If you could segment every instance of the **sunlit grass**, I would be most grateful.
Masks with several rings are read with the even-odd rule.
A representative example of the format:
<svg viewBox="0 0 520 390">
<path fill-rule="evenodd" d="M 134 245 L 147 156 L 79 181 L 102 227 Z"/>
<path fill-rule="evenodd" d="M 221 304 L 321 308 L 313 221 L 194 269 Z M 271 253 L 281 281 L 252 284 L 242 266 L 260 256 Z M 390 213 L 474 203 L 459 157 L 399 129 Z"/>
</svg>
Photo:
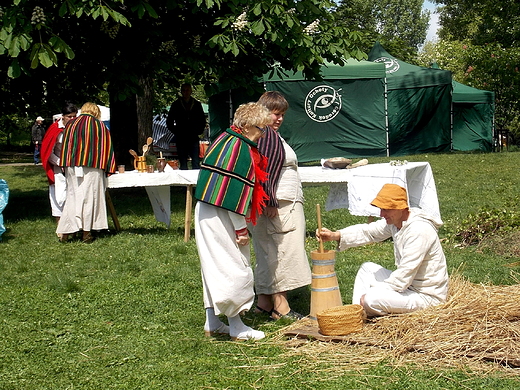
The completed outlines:
<svg viewBox="0 0 520 390">
<path fill-rule="evenodd" d="M 224 337 L 211 340 L 203 337 L 204 314 L 199 262 L 194 238 L 184 243 L 184 188 L 172 188 L 172 224 L 169 230 L 155 219 L 144 189 L 110 190 L 123 231 L 116 233 L 110 220 L 110 229 L 88 246 L 76 240 L 65 245 L 58 242 L 47 198 L 47 183 L 41 166 L 11 167 L 0 166 L 0 178 L 6 179 L 11 189 L 11 198 L 3 214 L 7 230 L 0 245 L 0 389 L 211 389 L 290 389 L 439 389 L 484 388 L 511 389 L 520 385 L 518 380 L 475 376 L 468 372 L 449 370 L 424 370 L 408 366 L 396 368 L 380 363 L 337 373 L 333 364 L 317 363 L 295 353 L 289 356 L 284 346 L 273 341 L 274 336 L 285 324 L 281 322 L 268 322 L 267 317 L 248 313 L 244 321 L 267 332 L 267 340 L 256 343 L 231 343 Z M 427 161 L 431 164 L 436 183 L 444 226 L 441 231 L 450 272 L 459 270 L 473 282 L 511 284 L 516 282 L 513 273 L 519 269 L 504 266 L 519 260 L 496 254 L 492 249 L 460 248 L 448 239 L 460 220 L 484 207 L 496 207 L 519 212 L 518 191 L 520 153 L 405 156 L 408 161 Z M 354 274 L 362 262 L 372 260 L 391 268 L 393 264 L 392 243 L 386 242 L 336 253 L 336 270 L 344 303 L 350 303 Z M 308 253 L 319 247 L 313 235 L 317 225 L 316 204 L 324 205 L 327 197 L 327 187 L 305 187 L 307 231 L 306 249 Z M 351 216 L 346 210 L 325 211 L 322 206 L 322 225 L 336 230 L 354 223 L 365 222 L 367 218 Z M 310 294 L 308 287 L 290 293 L 291 304 L 295 310 L 308 315 Z M 370 159 L 370 163 L 386 162 L 390 159 Z"/>
</svg>

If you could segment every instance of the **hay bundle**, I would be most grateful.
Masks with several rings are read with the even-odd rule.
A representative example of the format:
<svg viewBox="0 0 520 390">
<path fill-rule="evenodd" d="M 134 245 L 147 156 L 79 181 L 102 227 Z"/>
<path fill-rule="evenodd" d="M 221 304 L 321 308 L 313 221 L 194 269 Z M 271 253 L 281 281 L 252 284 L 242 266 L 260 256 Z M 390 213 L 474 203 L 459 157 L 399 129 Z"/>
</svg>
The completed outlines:
<svg viewBox="0 0 520 390">
<path fill-rule="evenodd" d="M 452 358 L 465 358 L 489 360 L 515 367 L 520 366 L 520 308 L 518 303 L 520 298 L 520 285 L 498 286 L 475 285 L 459 276 L 453 276 L 450 281 L 450 296 L 445 304 L 417 312 L 401 315 L 378 318 L 361 333 L 351 338 L 353 342 L 393 349 L 394 353 L 398 355 L 410 352 L 421 352 L 435 359 Z"/>
<path fill-rule="evenodd" d="M 441 305 L 412 313 L 377 318 L 367 323 L 361 332 L 351 335 L 344 339 L 344 347 L 354 344 L 380 348 L 385 354 L 384 358 L 394 358 L 400 361 L 412 360 L 418 363 L 418 359 L 451 365 L 455 362 L 467 364 L 471 361 L 492 361 L 508 367 L 520 367 L 520 285 L 502 286 L 477 285 L 471 283 L 460 276 L 456 275 L 450 278 L 450 289 L 448 301 Z"/>
</svg>

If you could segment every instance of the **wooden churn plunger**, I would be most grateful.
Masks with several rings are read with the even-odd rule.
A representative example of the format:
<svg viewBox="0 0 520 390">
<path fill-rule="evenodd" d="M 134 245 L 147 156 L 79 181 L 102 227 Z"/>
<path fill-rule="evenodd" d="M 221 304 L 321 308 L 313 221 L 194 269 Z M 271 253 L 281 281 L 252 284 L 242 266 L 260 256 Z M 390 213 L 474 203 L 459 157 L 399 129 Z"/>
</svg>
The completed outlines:
<svg viewBox="0 0 520 390">
<path fill-rule="evenodd" d="M 313 320 L 317 320 L 317 313 L 329 308 L 338 306 L 342 306 L 342 300 L 335 271 L 335 250 L 330 250 L 324 251 L 322 238 L 319 238 L 319 250 L 311 251 L 312 269 L 311 294 L 310 314 L 309 318 Z M 320 204 L 316 204 L 317 212 L 318 228 L 321 232 L 321 219 Z"/>
</svg>

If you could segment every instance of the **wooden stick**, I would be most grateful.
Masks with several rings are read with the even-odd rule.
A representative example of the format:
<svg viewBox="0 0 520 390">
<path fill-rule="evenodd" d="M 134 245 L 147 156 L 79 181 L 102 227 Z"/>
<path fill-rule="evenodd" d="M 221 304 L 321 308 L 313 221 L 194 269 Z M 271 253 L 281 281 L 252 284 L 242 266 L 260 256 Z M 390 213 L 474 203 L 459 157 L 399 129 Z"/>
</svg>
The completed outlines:
<svg viewBox="0 0 520 390">
<path fill-rule="evenodd" d="M 322 226 L 321 221 L 321 215 L 320 206 L 318 203 L 316 206 L 317 213 L 318 229 L 319 234 L 320 232 L 319 241 L 319 252 L 322 253 L 324 252 L 323 241 L 321 238 L 321 230 Z"/>
</svg>

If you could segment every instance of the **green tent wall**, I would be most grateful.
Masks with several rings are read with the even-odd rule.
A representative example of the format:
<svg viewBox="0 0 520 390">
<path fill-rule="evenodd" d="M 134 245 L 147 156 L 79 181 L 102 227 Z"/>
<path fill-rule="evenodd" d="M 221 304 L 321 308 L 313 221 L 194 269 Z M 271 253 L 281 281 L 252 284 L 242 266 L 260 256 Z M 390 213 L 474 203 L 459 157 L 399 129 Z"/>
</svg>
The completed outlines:
<svg viewBox="0 0 520 390">
<path fill-rule="evenodd" d="M 453 123 L 452 134 L 453 150 L 462 151 L 469 151 L 478 150 L 486 152 L 491 152 L 493 148 L 494 105 L 494 92 L 476 89 L 454 81 L 453 84 Z"/>
<path fill-rule="evenodd" d="M 290 106 L 279 132 L 295 151 L 300 162 L 316 161 L 322 158 L 339 157 L 363 157 L 388 155 L 385 103 L 384 65 L 350 59 L 342 66 L 329 63 L 323 66 L 321 70 L 322 81 L 307 81 L 301 72 L 291 73 L 285 77 L 264 75 L 266 90 L 277 90 L 285 96 Z"/>
<path fill-rule="evenodd" d="M 416 66 L 397 59 L 389 54 L 380 44 L 376 43 L 368 55 L 370 61 L 384 63 L 385 67 L 387 87 L 389 144 L 390 155 L 394 156 L 432 152 L 444 152 L 451 150 L 451 119 L 450 121 L 452 80 L 451 72 L 443 70 Z"/>
</svg>

